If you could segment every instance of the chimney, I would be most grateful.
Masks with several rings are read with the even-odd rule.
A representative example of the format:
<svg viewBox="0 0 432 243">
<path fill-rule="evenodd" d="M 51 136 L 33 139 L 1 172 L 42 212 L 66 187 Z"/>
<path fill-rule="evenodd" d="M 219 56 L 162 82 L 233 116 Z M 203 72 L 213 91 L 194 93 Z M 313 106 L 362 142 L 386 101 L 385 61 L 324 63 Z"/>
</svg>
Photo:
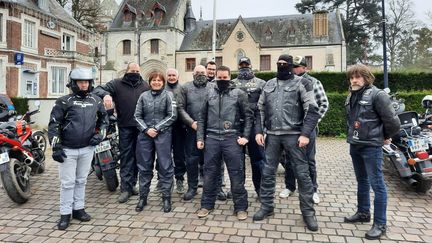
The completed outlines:
<svg viewBox="0 0 432 243">
<path fill-rule="evenodd" d="M 196 18 L 195 18 L 192 10 L 191 1 L 189 0 L 187 2 L 187 8 L 186 13 L 184 19 L 184 31 L 187 32 L 192 32 L 196 27 Z"/>
<path fill-rule="evenodd" d="M 44 12 L 49 12 L 49 0 L 38 0 L 37 3 L 38 7 Z"/>
<path fill-rule="evenodd" d="M 313 13 L 313 36 L 316 37 L 327 37 L 328 35 L 328 11 L 324 10 L 318 10 Z"/>
</svg>

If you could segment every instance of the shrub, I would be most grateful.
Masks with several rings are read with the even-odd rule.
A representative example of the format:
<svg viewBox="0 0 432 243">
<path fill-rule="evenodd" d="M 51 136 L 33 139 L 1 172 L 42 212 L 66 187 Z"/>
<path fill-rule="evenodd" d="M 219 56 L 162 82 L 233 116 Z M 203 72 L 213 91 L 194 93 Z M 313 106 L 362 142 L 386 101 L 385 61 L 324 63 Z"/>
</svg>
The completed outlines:
<svg viewBox="0 0 432 243">
<path fill-rule="evenodd" d="M 18 114 L 24 114 L 28 111 L 29 107 L 28 104 L 28 100 L 27 98 L 19 97 L 11 97 L 11 99 L 13 103 Z"/>
</svg>

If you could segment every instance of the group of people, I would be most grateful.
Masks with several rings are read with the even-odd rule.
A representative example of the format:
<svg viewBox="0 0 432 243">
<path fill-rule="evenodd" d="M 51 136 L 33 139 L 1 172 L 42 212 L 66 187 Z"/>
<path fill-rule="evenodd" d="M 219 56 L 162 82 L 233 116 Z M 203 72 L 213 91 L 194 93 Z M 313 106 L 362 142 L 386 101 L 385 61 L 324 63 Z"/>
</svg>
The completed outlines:
<svg viewBox="0 0 432 243">
<path fill-rule="evenodd" d="M 154 167 L 157 171 L 158 189 L 162 197 L 163 212 L 171 212 L 171 195 L 174 185 L 186 202 L 196 196 L 201 176 L 203 183 L 201 205 L 197 213 L 198 218 L 205 218 L 213 211 L 216 199 L 227 200 L 222 188 L 225 163 L 231 184 L 229 194 L 234 202 L 234 213 L 240 221 L 248 217 L 248 196 L 245 187 L 245 156 L 246 148 L 250 159 L 253 185 L 262 206 L 253 216 L 253 220 L 260 221 L 274 214 L 274 199 L 277 168 L 284 153 L 283 165 L 286 169 L 286 189 L 280 193 L 279 197 L 287 197 L 295 191 L 297 181 L 302 215 L 307 228 L 312 231 L 319 230 L 313 203 L 319 203 L 315 162 L 317 126 L 330 106 L 321 82 L 306 73 L 307 64 L 304 57 L 284 54 L 278 57 L 276 77 L 266 82 L 254 76 L 250 58 L 244 57 L 238 61 L 239 73 L 237 79 L 231 80 L 231 70 L 225 66 L 218 66 L 213 62 L 196 66 L 193 72 L 193 81 L 180 85 L 177 69 L 169 68 L 166 73 L 154 72 L 149 75 L 148 82 L 141 77 L 139 64 L 129 63 L 125 75 L 93 90 L 93 79 L 85 69 L 75 69 L 71 72 L 69 85 L 72 93 L 58 99 L 52 111 L 49 126 L 49 138 L 53 148 L 53 159 L 59 162 L 61 187 L 60 194 L 60 214 L 59 229 L 65 229 L 69 226 L 71 217 L 83 221 L 88 221 L 91 217 L 84 210 L 85 183 L 95 145 L 103 140 L 107 121 L 106 108 L 112 108 L 114 102 L 117 113 L 119 131 L 121 192 L 117 201 L 124 203 L 133 195 L 139 195 L 136 211 L 142 211 L 147 203 Z M 355 65 L 348 70 L 347 77 L 350 83 L 350 95 L 346 101 L 348 133 L 348 140 L 358 183 L 358 212 L 353 216 L 345 218 L 345 222 L 370 222 L 369 186 L 375 191 L 375 212 L 374 225 L 365 237 L 378 239 L 385 231 L 386 192 L 381 170 L 380 146 L 391 138 L 398 128 L 398 120 L 391 108 L 388 96 L 373 85 L 373 76 L 367 66 Z M 184 189 L 185 174 L 187 174 L 187 190 Z M 139 191 L 135 188 L 139 180 Z"/>
</svg>

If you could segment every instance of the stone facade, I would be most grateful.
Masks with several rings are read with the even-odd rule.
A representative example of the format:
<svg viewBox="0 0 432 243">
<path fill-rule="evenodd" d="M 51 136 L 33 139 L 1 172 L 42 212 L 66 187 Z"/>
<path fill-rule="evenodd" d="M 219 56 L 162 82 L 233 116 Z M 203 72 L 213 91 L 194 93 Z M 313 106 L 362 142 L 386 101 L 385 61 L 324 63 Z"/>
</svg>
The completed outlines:
<svg viewBox="0 0 432 243">
<path fill-rule="evenodd" d="M 93 58 L 89 56 L 92 49 L 91 44 L 94 35 L 79 24 L 54 0 L 16 0 L 12 1 L 0 1 L 0 93 L 7 93 L 11 98 L 15 96 L 33 98 L 53 98 L 69 93 L 65 86 L 68 80 L 68 75 L 71 69 L 77 67 L 94 67 Z M 23 63 L 16 62 L 19 55 L 24 57 Z"/>
<path fill-rule="evenodd" d="M 192 80 L 192 70 L 194 65 L 203 64 L 213 59 L 212 46 L 212 21 L 197 21 L 193 15 L 190 1 L 146 0 L 124 0 L 120 5 L 119 10 L 110 28 L 106 33 L 105 52 L 105 68 L 104 72 L 112 75 L 104 75 L 103 82 L 109 81 L 114 72 L 119 77 L 124 73 L 127 62 L 136 62 L 140 64 L 143 77 L 147 77 L 148 73 L 155 70 L 163 72 L 169 67 L 174 67 L 179 70 L 181 82 Z M 322 11 L 312 14 L 262 17 L 252 18 L 223 19 L 217 20 L 217 36 L 215 62 L 225 65 L 236 71 L 238 59 L 243 56 L 249 57 L 252 62 L 253 69 L 257 71 L 275 71 L 277 58 L 281 54 L 299 55 L 306 56 L 310 69 L 316 71 L 344 71 L 346 67 L 346 49 L 341 21 L 339 13 Z M 157 51 L 152 50 L 151 44 L 155 44 Z"/>
</svg>

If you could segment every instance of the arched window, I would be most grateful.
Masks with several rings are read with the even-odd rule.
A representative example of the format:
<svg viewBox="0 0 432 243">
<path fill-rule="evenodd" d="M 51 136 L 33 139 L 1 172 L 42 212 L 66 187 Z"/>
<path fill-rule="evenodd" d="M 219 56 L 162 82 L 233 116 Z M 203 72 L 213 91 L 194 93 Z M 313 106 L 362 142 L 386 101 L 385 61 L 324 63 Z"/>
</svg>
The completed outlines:
<svg viewBox="0 0 432 243">
<path fill-rule="evenodd" d="M 241 58 L 246 56 L 245 52 L 241 49 L 240 48 L 237 52 L 237 64 L 238 62 Z"/>
</svg>

